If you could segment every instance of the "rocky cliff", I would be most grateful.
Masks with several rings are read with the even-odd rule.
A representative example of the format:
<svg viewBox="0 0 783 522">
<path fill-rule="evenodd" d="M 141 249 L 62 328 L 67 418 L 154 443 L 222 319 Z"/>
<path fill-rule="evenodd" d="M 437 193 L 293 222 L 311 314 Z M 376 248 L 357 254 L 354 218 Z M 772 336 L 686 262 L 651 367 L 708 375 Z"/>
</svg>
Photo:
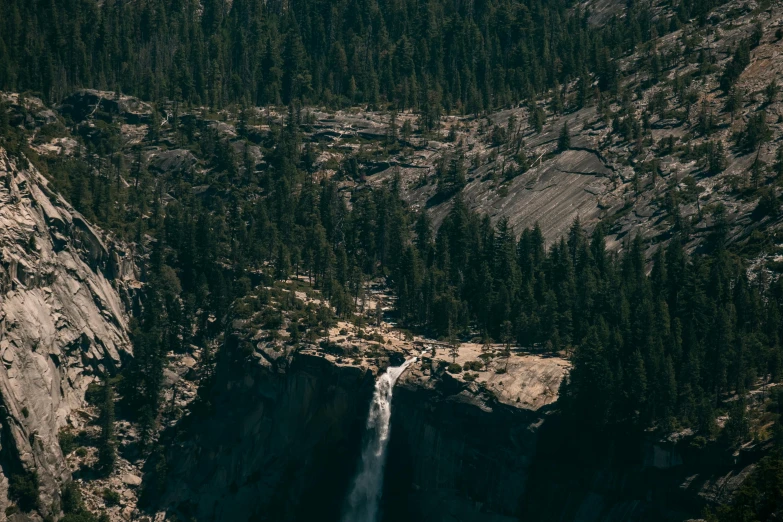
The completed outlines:
<svg viewBox="0 0 783 522">
<path fill-rule="evenodd" d="M 528 483 L 531 478 L 531 464 L 536 453 L 540 428 L 545 420 L 548 407 L 540 404 L 521 406 L 508 404 L 476 385 L 467 385 L 445 372 L 445 364 L 427 363 L 406 375 L 395 394 L 385 493 L 384 520 L 477 521 L 498 522 L 518 520 Z M 499 376 L 508 383 L 516 377 L 527 376 L 539 382 L 554 381 L 555 389 L 563 374 L 563 368 L 554 363 L 542 365 L 546 371 L 541 372 L 529 357 Z"/>
<path fill-rule="evenodd" d="M 432 354 L 433 343 L 399 340 L 386 330 L 384 349 L 356 342 L 347 323 L 340 323 L 341 334 L 319 348 L 297 350 L 236 333 L 230 337 L 217 364 L 213 383 L 204 391 L 209 403 L 202 402 L 169 436 L 165 481 L 155 471 L 144 477 L 149 489 L 165 483 L 153 504 L 179 516 L 218 521 L 267 520 L 339 520 L 344 501 L 357 465 L 375 377 L 389 364 L 397 364 L 425 345 L 429 354 L 410 367 L 399 380 L 392 404 L 392 421 L 382 511 L 385 520 L 467 520 L 506 521 L 520 515 L 540 428 L 568 365 L 563 359 L 514 354 L 507 359 L 484 351 L 480 345 L 464 344 L 459 361 L 478 361 L 480 353 L 487 362 L 476 374 L 449 375 L 444 353 Z"/>
<path fill-rule="evenodd" d="M 352 476 L 359 450 L 366 412 L 373 389 L 373 375 L 364 368 L 338 365 L 319 355 L 306 353 L 291 354 L 279 353 L 276 359 L 257 348 L 248 359 L 233 360 L 239 340 L 233 336 L 218 363 L 214 382 L 209 390 L 209 404 L 199 404 L 178 428 L 177 444 L 166 454 L 168 469 L 165 489 L 159 502 L 181 516 L 220 522 L 238 521 L 335 520 L 339 518 L 344 493 Z"/>
<path fill-rule="evenodd" d="M 15 503 L 37 504 L 41 513 L 57 512 L 60 487 L 71 476 L 58 444 L 58 430 L 69 424 L 78 425 L 84 422 L 71 414 L 83 405 L 86 388 L 98 376 L 116 370 L 131 353 L 125 309 L 127 304 L 120 296 L 120 290 L 127 296 L 134 279 L 133 263 L 129 252 L 97 231 L 61 197 L 49 189 L 46 179 L 22 158 L 12 158 L 0 148 L 0 358 L 0 389 L 2 434 L 0 453 L 0 520 L 4 520 L 7 507 Z M 11 483 L 25 477 L 34 486 L 37 478 L 39 501 L 19 498 L 21 488 Z"/>
</svg>

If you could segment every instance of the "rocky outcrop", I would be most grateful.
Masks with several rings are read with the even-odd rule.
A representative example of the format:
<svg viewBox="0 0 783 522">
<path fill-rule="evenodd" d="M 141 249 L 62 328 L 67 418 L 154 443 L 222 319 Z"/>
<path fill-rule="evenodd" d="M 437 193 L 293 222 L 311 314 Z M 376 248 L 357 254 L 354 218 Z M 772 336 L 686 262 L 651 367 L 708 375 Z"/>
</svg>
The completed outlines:
<svg viewBox="0 0 783 522">
<path fill-rule="evenodd" d="M 122 116 L 127 122 L 132 124 L 149 123 L 152 113 L 152 107 L 136 98 L 115 93 L 90 89 L 83 89 L 73 94 L 64 100 L 59 108 L 61 113 L 68 116 L 75 122 L 80 122 L 100 112 L 106 115 L 113 115 Z"/>
<path fill-rule="evenodd" d="M 41 513 L 47 513 L 57 504 L 61 483 L 71 477 L 58 444 L 58 430 L 70 423 L 78 423 L 69 414 L 83 405 L 86 388 L 98 376 L 117 369 L 131 352 L 125 308 L 117 289 L 129 286 L 135 275 L 130 254 L 122 245 L 110 243 L 64 200 L 50 190 L 44 177 L 22 158 L 12 159 L 0 148 L 0 359 L 0 421 L 2 428 L 0 495 L 0 521 L 13 499 L 9 499 L 9 478 L 21 474 L 38 476 Z"/>
</svg>

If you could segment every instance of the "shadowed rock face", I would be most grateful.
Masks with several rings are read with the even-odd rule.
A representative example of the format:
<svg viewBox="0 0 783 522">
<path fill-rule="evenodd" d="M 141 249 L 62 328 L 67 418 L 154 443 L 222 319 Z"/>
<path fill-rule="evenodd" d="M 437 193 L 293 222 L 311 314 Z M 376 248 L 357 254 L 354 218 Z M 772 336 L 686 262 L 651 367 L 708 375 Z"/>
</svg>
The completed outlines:
<svg viewBox="0 0 783 522">
<path fill-rule="evenodd" d="M 452 520 L 496 522 L 518 520 L 530 475 L 530 465 L 535 455 L 539 427 L 543 421 L 543 412 L 522 409 L 497 403 L 489 405 L 458 388 L 450 390 L 448 383 L 444 382 L 434 389 L 429 390 L 405 384 L 395 394 L 384 500 L 384 521 L 409 520 L 447 521 Z"/>
<path fill-rule="evenodd" d="M 155 503 L 172 513 L 205 521 L 305 520 L 338 521 L 357 466 L 375 379 L 369 369 L 341 363 L 316 352 L 274 353 L 259 343 L 251 356 L 232 362 L 235 345 L 248 343 L 233 337 L 224 348 L 210 393 L 211 408 L 196 410 L 171 437 L 178 442 L 168 450 L 165 489 Z M 445 372 L 446 362 L 427 358 L 413 364 L 402 374 L 394 393 L 388 453 L 378 520 L 454 520 L 448 516 L 459 515 L 458 520 L 507 521 L 520 513 L 538 437 L 537 432 L 554 397 L 547 390 L 556 389 L 566 370 L 561 358 L 515 357 L 503 376 L 510 393 L 524 395 L 515 407 L 509 397 L 493 395 L 484 387 L 458 379 Z M 146 477 L 146 484 L 162 483 L 153 474 Z"/>
<path fill-rule="evenodd" d="M 211 409 L 198 410 L 185 420 L 177 443 L 167 454 L 169 471 L 160 502 L 181 515 L 219 522 L 319 520 L 328 521 L 338 520 L 361 447 L 361 440 L 374 381 L 371 373 L 361 368 L 337 365 L 317 355 L 297 354 L 287 359 L 283 357 L 270 366 L 267 357 L 256 352 L 257 356 L 232 363 L 225 354 L 218 364 L 214 386 L 210 393 Z"/>
<path fill-rule="evenodd" d="M 393 395 L 390 433 L 378 521 L 422 521 L 510 522 L 516 520 L 594 522 L 681 521 L 702 513 L 705 505 L 727 499 L 760 456 L 747 454 L 735 462 L 719 451 L 704 454 L 673 438 L 657 440 L 651 433 L 586 440 L 577 427 L 567 425 L 555 410 L 556 391 L 568 365 L 559 358 L 514 354 L 504 374 L 494 371 L 506 364 L 501 358 L 490 363 L 491 375 L 470 383 L 446 372 L 447 361 L 426 356 L 409 367 L 400 378 Z M 144 478 L 148 489 L 165 486 L 151 504 L 181 518 L 203 521 L 339 521 L 357 465 L 375 374 L 381 369 L 353 366 L 314 350 L 291 353 L 232 337 L 221 354 L 207 408 L 198 408 L 162 442 L 167 448 L 165 477 L 150 473 Z M 249 357 L 232 358 L 241 343 Z"/>
<path fill-rule="evenodd" d="M 71 478 L 58 445 L 58 430 L 70 422 L 79 423 L 69 415 L 83 405 L 86 388 L 98 375 L 115 370 L 131 352 L 123 303 L 117 290 L 134 276 L 131 258 L 117 244 L 107 247 L 104 239 L 68 204 L 49 190 L 46 180 L 33 168 L 21 168 L 19 161 L 10 159 L 0 148 L 0 359 L 0 399 L 2 403 L 2 447 L 0 451 L 0 513 L 8 506 L 8 477 L 13 473 L 34 472 L 38 475 L 42 510 L 46 512 L 59 497 L 61 483 Z M 111 273 L 115 281 L 110 281 L 104 273 Z"/>
</svg>

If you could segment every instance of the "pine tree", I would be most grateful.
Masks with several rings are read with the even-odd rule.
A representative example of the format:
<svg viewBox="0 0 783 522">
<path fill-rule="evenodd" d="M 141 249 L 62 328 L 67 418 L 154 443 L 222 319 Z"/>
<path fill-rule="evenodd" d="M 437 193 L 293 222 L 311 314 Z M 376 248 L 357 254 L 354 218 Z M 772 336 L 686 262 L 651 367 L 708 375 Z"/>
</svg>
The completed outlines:
<svg viewBox="0 0 783 522">
<path fill-rule="evenodd" d="M 629 392 L 629 397 L 632 414 L 639 415 L 646 406 L 647 394 L 647 376 L 643 358 L 638 348 L 633 354 L 628 365 L 628 370 L 626 374 L 628 379 L 627 384 Z"/>
<path fill-rule="evenodd" d="M 734 53 L 731 61 L 726 66 L 720 80 L 720 85 L 724 92 L 729 93 L 743 71 L 750 63 L 750 47 L 748 42 L 743 40 L 738 46 Z"/>
<path fill-rule="evenodd" d="M 116 445 L 114 431 L 114 423 L 115 419 L 114 408 L 114 394 L 110 384 L 107 381 L 102 388 L 99 406 L 99 418 L 100 434 L 98 442 L 98 458 L 97 467 L 103 474 L 108 475 L 113 470 L 116 459 Z"/>
<path fill-rule="evenodd" d="M 559 136 L 558 141 L 558 151 L 562 152 L 569 149 L 571 145 L 571 141 L 570 132 L 568 128 L 567 123 L 564 123 Z"/>
<path fill-rule="evenodd" d="M 731 122 L 733 126 L 736 115 L 741 109 L 744 103 L 744 94 L 742 90 L 737 87 L 733 87 L 729 93 L 726 101 L 725 110 L 731 113 Z"/>
<path fill-rule="evenodd" d="M 488 334 L 486 330 L 485 330 L 482 335 L 482 345 L 481 349 L 482 353 L 488 353 L 491 349 L 491 339 Z"/>
<path fill-rule="evenodd" d="M 712 142 L 709 143 L 708 164 L 708 170 L 710 174 L 717 174 L 724 171 L 728 165 L 728 161 L 723 144 L 720 140 L 714 143 Z"/>
<path fill-rule="evenodd" d="M 738 136 L 738 145 L 746 152 L 756 152 L 762 145 L 770 140 L 772 136 L 771 131 L 766 121 L 766 113 L 763 110 L 750 117 L 744 130 Z"/>
<path fill-rule="evenodd" d="M 747 405 L 743 396 L 733 402 L 729 410 L 729 414 L 724 431 L 725 436 L 728 442 L 732 447 L 736 447 L 746 440 L 749 434 L 749 421 L 747 415 Z"/>
<path fill-rule="evenodd" d="M 584 343 L 577 348 L 572 359 L 572 369 L 568 378 L 563 384 L 564 390 L 565 406 L 571 415 L 582 420 L 585 426 L 600 428 L 604 426 L 609 422 L 612 409 L 612 374 L 605 350 L 598 336 L 596 328 L 592 327 Z"/>
<path fill-rule="evenodd" d="M 766 87 L 765 90 L 766 103 L 769 105 L 775 103 L 779 91 L 779 87 L 774 78 Z"/>
<path fill-rule="evenodd" d="M 779 146 L 777 150 L 776 155 L 776 161 L 774 167 L 774 171 L 777 178 L 783 177 L 783 146 Z"/>
<path fill-rule="evenodd" d="M 459 355 L 460 343 L 453 331 L 451 331 L 448 338 L 448 344 L 449 354 L 452 358 L 452 362 L 456 364 L 456 359 Z"/>
<path fill-rule="evenodd" d="M 544 111 L 533 102 L 530 111 L 530 120 L 529 124 L 533 127 L 536 133 L 542 132 L 546 117 Z"/>
<path fill-rule="evenodd" d="M 765 162 L 761 161 L 758 155 L 751 166 L 751 183 L 754 188 L 758 188 L 764 177 L 766 165 Z"/>
<path fill-rule="evenodd" d="M 148 140 L 154 143 L 158 141 L 160 136 L 160 132 L 161 122 L 159 111 L 157 105 L 153 104 L 151 111 L 151 116 L 149 125 L 149 129 Z"/>
</svg>

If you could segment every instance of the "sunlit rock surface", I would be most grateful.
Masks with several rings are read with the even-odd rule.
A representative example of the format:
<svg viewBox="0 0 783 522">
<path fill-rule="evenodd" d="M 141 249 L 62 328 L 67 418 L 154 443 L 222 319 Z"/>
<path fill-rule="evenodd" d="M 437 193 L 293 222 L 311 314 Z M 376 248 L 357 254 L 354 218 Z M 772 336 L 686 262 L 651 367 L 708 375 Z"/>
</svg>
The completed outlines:
<svg viewBox="0 0 783 522">
<path fill-rule="evenodd" d="M 135 276 L 130 253 L 98 232 L 62 198 L 50 190 L 44 177 L 22 159 L 12 159 L 0 148 L 0 359 L 0 396 L 2 403 L 3 436 L 1 450 L 0 513 L 8 506 L 8 477 L 13 473 L 34 472 L 38 474 L 42 510 L 46 512 L 59 497 L 61 483 L 71 477 L 58 444 L 58 430 L 70 423 L 79 423 L 69 415 L 83 405 L 86 388 L 99 375 L 116 370 L 131 353 L 124 303 L 118 290 L 127 295 Z"/>
</svg>

